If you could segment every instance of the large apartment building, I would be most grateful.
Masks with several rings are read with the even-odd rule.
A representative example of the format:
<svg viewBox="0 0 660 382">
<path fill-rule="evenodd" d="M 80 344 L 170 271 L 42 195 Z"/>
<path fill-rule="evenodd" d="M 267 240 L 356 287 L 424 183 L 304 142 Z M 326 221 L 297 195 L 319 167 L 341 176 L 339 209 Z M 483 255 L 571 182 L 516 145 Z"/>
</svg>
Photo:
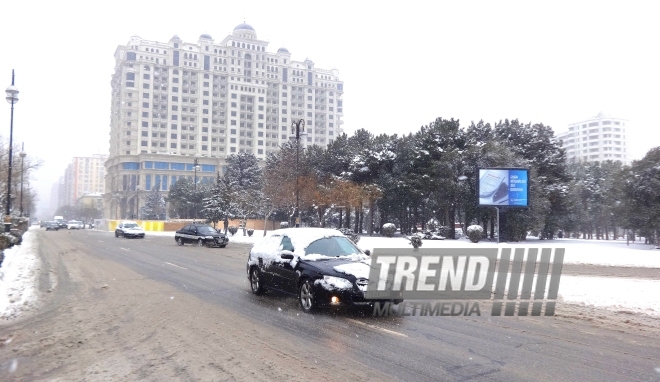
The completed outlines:
<svg viewBox="0 0 660 382">
<path fill-rule="evenodd" d="M 78 204 L 79 199 L 85 195 L 90 194 L 103 193 L 105 189 L 105 162 L 109 157 L 100 153 L 89 157 L 74 157 L 71 162 L 67 167 L 65 171 L 64 177 L 60 179 L 59 186 L 57 206 L 59 207 L 67 205 L 73 206 Z"/>
<path fill-rule="evenodd" d="M 111 80 L 112 90 L 110 148 L 106 179 L 106 216 L 113 218 L 137 217 L 137 208 L 147 192 L 157 185 L 165 192 L 181 177 L 192 178 L 196 162 L 200 180 L 213 183 L 217 174 L 222 172 L 225 156 L 248 151 L 263 161 L 268 153 L 278 150 L 281 144 L 291 139 L 291 122 L 304 120 L 306 134 L 300 142 L 305 145 L 327 145 L 342 132 L 343 100 L 343 84 L 339 79 L 337 70 L 318 69 L 312 60 L 294 61 L 286 48 L 280 48 L 275 52 L 268 51 L 268 41 L 258 39 L 255 28 L 243 22 L 234 28 L 233 33 L 218 41 L 203 33 L 196 42 L 185 42 L 175 35 L 167 42 L 148 41 L 135 36 L 115 51 L 115 72 Z"/>
<path fill-rule="evenodd" d="M 601 112 L 596 116 L 580 122 L 569 124 L 567 132 L 557 134 L 557 138 L 563 142 L 563 146 L 566 150 L 567 161 L 576 161 L 593 162 L 610 160 L 615 161 L 620 161 L 625 164 L 629 164 L 629 148 L 626 131 L 628 121 L 624 119 L 612 117 Z"/>
</svg>

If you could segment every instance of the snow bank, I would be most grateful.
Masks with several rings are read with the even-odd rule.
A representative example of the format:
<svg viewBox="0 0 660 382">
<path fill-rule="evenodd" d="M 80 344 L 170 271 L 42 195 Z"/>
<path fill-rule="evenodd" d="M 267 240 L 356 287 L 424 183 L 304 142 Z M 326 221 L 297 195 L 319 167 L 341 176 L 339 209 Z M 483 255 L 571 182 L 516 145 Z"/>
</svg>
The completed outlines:
<svg viewBox="0 0 660 382">
<path fill-rule="evenodd" d="M 23 236 L 22 244 L 13 247 L 4 251 L 5 258 L 0 269 L 0 319 L 8 319 L 17 317 L 22 311 L 35 305 L 37 300 L 36 285 L 39 265 L 40 263 L 37 254 L 36 233 L 29 230 Z"/>
<path fill-rule="evenodd" d="M 485 241 L 477 243 L 472 243 L 465 239 L 447 240 L 442 241 L 424 240 L 423 248 L 522 248 L 534 247 L 539 248 L 566 248 L 564 263 L 571 264 L 588 264 L 606 266 L 660 268 L 660 250 L 654 250 L 652 245 L 634 244 L 627 246 L 625 241 L 607 241 L 581 240 L 577 239 L 544 241 L 533 239 L 517 243 L 500 243 Z M 374 248 L 410 248 L 409 241 L 404 237 L 396 237 L 392 238 L 363 236 L 357 246 L 364 250 L 368 249 L 373 252 Z"/>
<path fill-rule="evenodd" d="M 566 302 L 579 303 L 615 310 L 629 311 L 651 315 L 660 316 L 660 280 L 647 280 L 605 277 L 572 276 L 562 275 L 559 287 L 559 294 Z"/>
</svg>

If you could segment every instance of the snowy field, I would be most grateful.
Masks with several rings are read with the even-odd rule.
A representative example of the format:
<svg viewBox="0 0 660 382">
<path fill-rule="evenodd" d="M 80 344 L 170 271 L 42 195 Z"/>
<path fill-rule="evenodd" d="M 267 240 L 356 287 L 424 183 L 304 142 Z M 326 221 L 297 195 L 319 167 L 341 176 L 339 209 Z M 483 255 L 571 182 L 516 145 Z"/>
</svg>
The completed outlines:
<svg viewBox="0 0 660 382">
<path fill-rule="evenodd" d="M 569 239 L 546 241 L 531 239 L 523 243 L 499 244 L 487 241 L 474 244 L 465 239 L 437 241 L 424 240 L 422 248 L 496 247 L 502 248 L 539 247 L 558 247 L 566 249 L 564 263 L 606 266 L 660 268 L 660 251 L 650 246 L 637 243 L 628 246 L 625 241 L 604 241 Z M 578 276 L 562 275 L 559 294 L 567 302 L 601 307 L 617 311 L 624 310 L 656 316 L 660 316 L 660 281 L 629 278 Z M 37 272 L 40 266 L 36 252 L 35 232 L 29 231 L 24 235 L 23 244 L 5 251 L 5 259 L 0 271 L 0 319 L 8 319 L 35 305 L 37 296 L 35 291 Z M 412 248 L 407 239 L 403 237 L 388 238 L 363 236 L 358 243 L 362 249 L 387 248 Z M 230 243 L 252 244 L 263 237 L 263 231 L 255 231 L 252 237 L 243 235 L 240 230 L 236 235 L 230 237 Z M 147 232 L 147 236 L 174 236 L 174 232 Z"/>
</svg>

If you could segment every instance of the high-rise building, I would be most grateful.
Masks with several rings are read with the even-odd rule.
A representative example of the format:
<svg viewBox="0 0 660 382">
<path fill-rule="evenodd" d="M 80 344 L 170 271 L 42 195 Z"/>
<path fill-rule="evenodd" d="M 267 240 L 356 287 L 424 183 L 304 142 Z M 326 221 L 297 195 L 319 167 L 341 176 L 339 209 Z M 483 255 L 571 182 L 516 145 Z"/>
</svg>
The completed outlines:
<svg viewBox="0 0 660 382">
<path fill-rule="evenodd" d="M 103 193 L 105 189 L 105 162 L 109 156 L 102 154 L 96 154 L 90 157 L 74 157 L 72 161 L 66 168 L 64 177 L 60 179 L 59 185 L 60 189 L 58 201 L 58 207 L 68 205 L 73 206 L 77 205 L 79 198 L 86 194 Z"/>
<path fill-rule="evenodd" d="M 620 161 L 625 164 L 629 164 L 629 146 L 627 142 L 627 120 L 610 116 L 601 112 L 596 116 L 577 123 L 569 124 L 567 132 L 557 134 L 557 138 L 563 142 L 563 146 L 566 150 L 567 161 L 576 161 L 593 162 L 610 160 L 615 161 Z"/>
<path fill-rule="evenodd" d="M 306 135 L 300 140 L 303 145 L 327 145 L 342 132 L 343 100 L 343 84 L 339 79 L 337 70 L 317 68 L 312 60 L 294 61 L 286 48 L 280 48 L 275 52 L 268 52 L 268 41 L 258 39 L 255 28 L 243 22 L 234 28 L 233 33 L 218 41 L 203 33 L 196 42 L 185 42 L 175 35 L 168 42 L 146 41 L 136 35 L 115 50 L 115 71 L 111 82 L 112 88 L 110 156 L 107 162 L 106 195 L 106 218 L 136 217 L 137 206 L 143 201 L 143 193 L 156 185 L 164 192 L 181 177 L 192 178 L 196 163 L 201 182 L 213 182 L 222 169 L 227 155 L 242 152 L 252 153 L 261 160 L 291 138 L 292 122 L 304 120 Z"/>
</svg>

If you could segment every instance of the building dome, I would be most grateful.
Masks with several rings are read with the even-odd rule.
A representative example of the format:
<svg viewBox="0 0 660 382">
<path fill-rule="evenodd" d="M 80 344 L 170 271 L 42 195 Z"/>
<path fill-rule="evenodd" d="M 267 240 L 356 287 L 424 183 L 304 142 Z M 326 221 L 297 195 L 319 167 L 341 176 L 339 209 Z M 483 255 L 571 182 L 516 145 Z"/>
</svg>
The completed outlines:
<svg viewBox="0 0 660 382">
<path fill-rule="evenodd" d="M 202 34 L 200 37 L 200 39 L 212 39 L 212 37 L 208 34 Z"/>
<path fill-rule="evenodd" d="M 174 35 L 171 39 L 172 40 L 180 40 L 179 36 L 178 35 Z"/>
<path fill-rule="evenodd" d="M 256 32 L 254 28 L 250 25 L 246 23 L 242 23 L 240 24 L 234 28 L 234 31 L 241 30 L 249 30 L 255 32 Z"/>
<path fill-rule="evenodd" d="M 278 49 L 277 53 L 284 53 L 288 54 L 290 53 L 287 48 L 282 47 Z"/>
</svg>

